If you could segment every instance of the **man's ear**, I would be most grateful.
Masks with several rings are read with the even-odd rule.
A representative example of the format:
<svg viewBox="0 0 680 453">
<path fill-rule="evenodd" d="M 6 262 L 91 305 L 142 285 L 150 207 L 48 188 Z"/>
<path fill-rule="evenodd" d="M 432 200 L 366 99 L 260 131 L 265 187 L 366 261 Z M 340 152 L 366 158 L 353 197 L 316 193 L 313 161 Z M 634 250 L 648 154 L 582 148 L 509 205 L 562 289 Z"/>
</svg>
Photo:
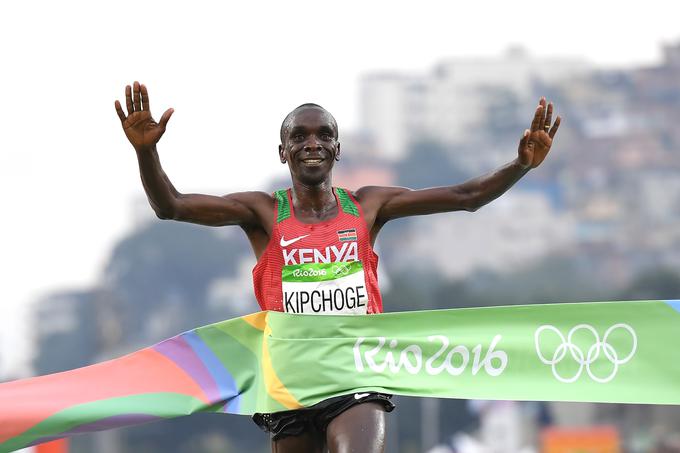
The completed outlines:
<svg viewBox="0 0 680 453">
<path fill-rule="evenodd" d="M 335 160 L 338 161 L 340 160 L 341 149 L 340 148 L 340 143 L 338 143 L 337 146 L 337 150 L 335 156 Z"/>
<path fill-rule="evenodd" d="M 278 147 L 278 150 L 281 163 L 285 164 L 286 162 L 286 160 L 284 152 L 284 148 L 282 144 L 281 143 Z"/>
</svg>

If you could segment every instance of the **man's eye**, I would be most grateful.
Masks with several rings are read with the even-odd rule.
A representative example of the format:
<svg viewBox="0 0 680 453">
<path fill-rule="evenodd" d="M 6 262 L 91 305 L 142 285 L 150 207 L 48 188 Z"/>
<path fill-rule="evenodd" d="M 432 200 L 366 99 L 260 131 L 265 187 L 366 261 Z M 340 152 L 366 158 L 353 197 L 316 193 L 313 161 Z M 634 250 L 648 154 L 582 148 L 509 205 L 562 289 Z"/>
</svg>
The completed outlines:
<svg viewBox="0 0 680 453">
<path fill-rule="evenodd" d="M 293 140 L 298 141 L 300 141 L 304 139 L 304 136 L 302 134 L 298 134 L 293 137 Z"/>
<path fill-rule="evenodd" d="M 322 134 L 321 137 L 322 140 L 327 141 L 331 140 L 331 136 L 328 134 Z"/>
</svg>

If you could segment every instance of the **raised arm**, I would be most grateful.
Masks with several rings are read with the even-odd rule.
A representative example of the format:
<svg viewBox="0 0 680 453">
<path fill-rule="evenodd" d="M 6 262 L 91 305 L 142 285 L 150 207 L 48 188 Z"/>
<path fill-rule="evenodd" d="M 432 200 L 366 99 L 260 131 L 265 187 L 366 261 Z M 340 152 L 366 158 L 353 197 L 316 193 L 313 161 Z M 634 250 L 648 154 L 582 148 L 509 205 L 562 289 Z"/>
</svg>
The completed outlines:
<svg viewBox="0 0 680 453">
<path fill-rule="evenodd" d="M 133 87 L 128 85 L 125 92 L 127 116 L 124 112 L 119 101 L 115 100 L 115 107 L 125 133 L 136 152 L 143 186 L 152 207 L 158 217 L 162 219 L 171 219 L 213 226 L 232 225 L 253 226 L 257 227 L 267 224 L 264 219 L 273 204 L 272 196 L 261 192 L 234 193 L 223 197 L 198 194 L 183 194 L 177 191 L 162 168 L 156 146 L 165 131 L 169 120 L 173 113 L 173 109 L 166 110 L 157 124 L 151 116 L 148 91 L 144 85 L 134 82 Z"/>
<path fill-rule="evenodd" d="M 541 98 L 530 127 L 524 133 L 519 143 L 517 159 L 492 172 L 457 185 L 416 190 L 398 187 L 365 187 L 358 190 L 356 194 L 369 219 L 374 219 L 375 224 L 379 225 L 391 219 L 408 216 L 429 214 L 461 210 L 474 211 L 502 195 L 531 169 L 540 165 L 548 153 L 561 120 L 559 115 L 552 125 L 553 104 L 546 102 L 545 98 Z"/>
</svg>

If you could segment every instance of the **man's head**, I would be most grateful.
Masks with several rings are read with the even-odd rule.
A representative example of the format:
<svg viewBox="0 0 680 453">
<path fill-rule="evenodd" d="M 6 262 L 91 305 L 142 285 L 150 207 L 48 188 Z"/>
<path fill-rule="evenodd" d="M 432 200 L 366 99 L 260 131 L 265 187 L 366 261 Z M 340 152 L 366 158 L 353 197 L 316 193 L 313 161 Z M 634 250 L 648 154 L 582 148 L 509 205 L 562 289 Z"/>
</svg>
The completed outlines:
<svg viewBox="0 0 680 453">
<path fill-rule="evenodd" d="M 329 177 L 335 160 L 339 160 L 340 152 L 340 145 L 338 141 L 338 130 L 337 123 L 333 116 L 322 107 L 316 104 L 308 103 L 298 107 L 288 114 L 281 125 L 279 152 L 281 162 L 288 164 L 293 179 L 297 179 L 307 184 L 319 184 Z"/>
<path fill-rule="evenodd" d="M 335 137 L 337 141 L 338 137 L 338 128 L 337 123 L 333 115 L 321 106 L 317 104 L 313 103 L 306 103 L 297 107 L 286 116 L 283 121 L 281 127 L 280 131 L 280 135 L 281 143 L 284 144 L 289 131 L 296 115 L 300 112 L 307 109 L 315 109 L 321 112 L 325 113 L 332 124 L 335 132 Z"/>
</svg>

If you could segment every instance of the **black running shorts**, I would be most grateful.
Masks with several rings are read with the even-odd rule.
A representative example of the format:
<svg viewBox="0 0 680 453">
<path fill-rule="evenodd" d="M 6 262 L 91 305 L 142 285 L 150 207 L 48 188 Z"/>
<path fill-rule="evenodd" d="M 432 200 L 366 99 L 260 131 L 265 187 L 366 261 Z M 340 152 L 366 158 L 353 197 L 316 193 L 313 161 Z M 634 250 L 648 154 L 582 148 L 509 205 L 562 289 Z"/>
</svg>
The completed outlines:
<svg viewBox="0 0 680 453">
<path fill-rule="evenodd" d="M 270 433 L 272 440 L 277 440 L 291 436 L 298 436 L 309 431 L 324 432 L 332 420 L 346 410 L 356 405 L 369 402 L 375 402 L 383 406 L 386 412 L 391 412 L 395 407 L 390 394 L 370 393 L 357 393 L 330 398 L 308 408 L 278 412 L 269 414 L 255 413 L 252 418 L 254 422 L 263 430 Z"/>
</svg>

